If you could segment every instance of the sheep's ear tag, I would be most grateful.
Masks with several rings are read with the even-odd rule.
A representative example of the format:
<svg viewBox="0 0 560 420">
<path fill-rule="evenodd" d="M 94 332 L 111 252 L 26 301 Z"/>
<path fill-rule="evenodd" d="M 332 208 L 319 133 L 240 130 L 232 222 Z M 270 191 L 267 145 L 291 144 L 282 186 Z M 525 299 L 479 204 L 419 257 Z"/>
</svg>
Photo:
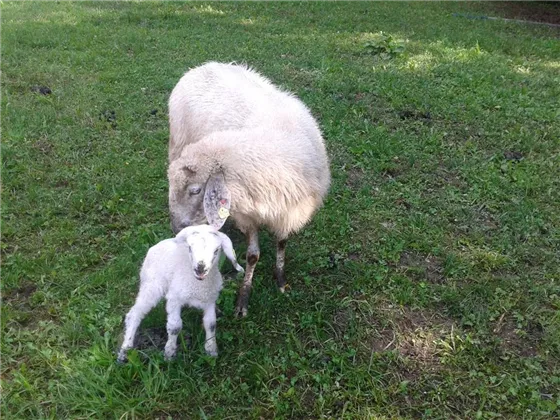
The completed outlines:
<svg viewBox="0 0 560 420">
<path fill-rule="evenodd" d="M 227 219 L 227 218 L 229 215 L 229 211 L 228 209 L 224 207 L 220 207 L 218 211 L 218 215 L 220 219 Z M 220 200 L 223 201 L 225 202 L 225 200 Z M 223 205 L 222 202 L 221 204 Z"/>
<path fill-rule="evenodd" d="M 220 173 L 210 177 L 206 185 L 204 200 L 204 208 L 208 223 L 217 229 L 221 228 L 230 214 L 231 200 L 231 195 L 225 183 L 224 175 Z"/>
</svg>

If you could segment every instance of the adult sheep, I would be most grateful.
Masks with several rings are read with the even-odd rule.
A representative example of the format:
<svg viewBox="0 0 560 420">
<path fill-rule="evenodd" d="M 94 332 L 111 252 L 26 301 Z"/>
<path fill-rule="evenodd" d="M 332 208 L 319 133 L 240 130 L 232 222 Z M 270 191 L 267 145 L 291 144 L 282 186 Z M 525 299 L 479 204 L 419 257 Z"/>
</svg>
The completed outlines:
<svg viewBox="0 0 560 420">
<path fill-rule="evenodd" d="M 237 297 L 236 316 L 246 316 L 253 275 L 259 257 L 258 228 L 265 226 L 276 237 L 277 255 L 274 273 L 278 287 L 283 293 L 286 282 L 284 266 L 286 241 L 290 234 L 297 232 L 307 223 L 322 204 L 330 185 L 329 163 L 321 133 L 316 122 L 305 105 L 293 95 L 277 88 L 267 79 L 245 66 L 210 62 L 189 71 L 180 79 L 169 98 L 170 139 L 169 144 L 169 205 L 172 229 L 176 233 L 184 227 L 208 222 L 219 229 L 230 214 L 237 227 L 246 235 L 248 243 L 245 276 Z"/>
</svg>

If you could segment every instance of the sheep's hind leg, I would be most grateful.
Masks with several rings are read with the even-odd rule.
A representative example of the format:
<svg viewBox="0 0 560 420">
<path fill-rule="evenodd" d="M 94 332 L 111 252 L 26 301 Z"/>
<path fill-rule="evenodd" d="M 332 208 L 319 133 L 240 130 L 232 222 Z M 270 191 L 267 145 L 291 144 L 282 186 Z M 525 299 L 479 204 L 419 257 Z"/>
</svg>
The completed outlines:
<svg viewBox="0 0 560 420">
<path fill-rule="evenodd" d="M 167 320 L 167 330 L 168 338 L 167 342 L 165 346 L 164 355 L 165 360 L 171 360 L 175 357 L 177 349 L 177 339 L 182 327 L 181 310 L 181 304 L 178 302 L 172 300 L 168 300 L 166 304 Z"/>
<path fill-rule="evenodd" d="M 252 280 L 255 267 L 259 259 L 260 253 L 258 238 L 258 231 L 255 229 L 248 231 L 247 236 L 248 247 L 247 252 L 247 261 L 243 283 L 240 287 L 238 292 L 237 303 L 235 311 L 235 315 L 238 317 L 245 317 L 248 313 L 248 301 L 252 286 Z"/>
<path fill-rule="evenodd" d="M 285 272 L 285 256 L 286 238 L 281 240 L 277 240 L 277 252 L 276 265 L 274 271 L 274 277 L 276 281 L 278 287 L 281 293 L 285 292 L 286 281 Z"/>
</svg>

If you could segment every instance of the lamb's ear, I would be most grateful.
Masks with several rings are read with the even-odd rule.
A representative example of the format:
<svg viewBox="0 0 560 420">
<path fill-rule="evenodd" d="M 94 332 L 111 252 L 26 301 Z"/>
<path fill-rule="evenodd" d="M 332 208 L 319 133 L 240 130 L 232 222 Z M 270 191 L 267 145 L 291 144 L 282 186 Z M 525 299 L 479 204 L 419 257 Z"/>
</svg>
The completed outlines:
<svg viewBox="0 0 560 420">
<path fill-rule="evenodd" d="M 231 206 L 231 194 L 225 183 L 225 178 L 223 173 L 218 173 L 211 176 L 207 181 L 205 191 L 203 204 L 205 213 L 208 223 L 217 229 L 221 228 L 229 215 L 229 211 Z"/>
<path fill-rule="evenodd" d="M 182 229 L 175 237 L 177 241 L 182 242 L 186 241 L 187 237 L 192 234 L 195 230 L 196 227 L 194 226 L 190 226 Z"/>
<path fill-rule="evenodd" d="M 229 237 L 221 232 L 217 232 L 221 240 L 222 249 L 227 258 L 230 260 L 236 270 L 240 272 L 244 272 L 244 269 L 238 263 L 236 259 L 235 252 L 231 241 Z"/>
</svg>

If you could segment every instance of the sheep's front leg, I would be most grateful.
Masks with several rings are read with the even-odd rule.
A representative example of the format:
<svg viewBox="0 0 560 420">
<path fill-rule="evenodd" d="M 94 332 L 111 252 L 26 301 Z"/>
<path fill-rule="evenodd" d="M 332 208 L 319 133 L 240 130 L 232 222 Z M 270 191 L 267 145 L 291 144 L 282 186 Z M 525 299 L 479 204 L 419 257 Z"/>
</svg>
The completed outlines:
<svg viewBox="0 0 560 420">
<path fill-rule="evenodd" d="M 206 337 L 205 342 L 205 350 L 208 355 L 214 357 L 218 356 L 218 349 L 216 339 L 216 312 L 215 305 L 211 305 L 204 310 L 203 323 L 205 330 Z"/>
<path fill-rule="evenodd" d="M 151 309 L 158 303 L 161 298 L 158 294 L 154 293 L 150 290 L 141 288 L 135 304 L 126 315 L 125 322 L 125 333 L 123 342 L 117 358 L 117 362 L 124 363 L 127 359 L 127 351 L 133 347 L 135 335 L 142 320 Z"/>
<path fill-rule="evenodd" d="M 274 277 L 278 286 L 280 291 L 283 293 L 285 292 L 286 281 L 285 272 L 285 255 L 286 239 L 281 240 L 277 240 L 277 253 L 276 266 L 274 272 Z"/>
<path fill-rule="evenodd" d="M 182 327 L 181 310 L 181 303 L 173 300 L 168 300 L 166 304 L 167 318 L 167 330 L 168 338 L 167 342 L 165 346 L 164 355 L 165 360 L 170 360 L 174 358 L 176 354 L 177 348 L 177 339 Z"/>
<path fill-rule="evenodd" d="M 259 259 L 260 253 L 258 238 L 258 232 L 256 228 L 247 232 L 247 237 L 248 244 L 247 255 L 247 260 L 244 279 L 242 284 L 238 292 L 237 303 L 235 313 L 237 317 L 245 317 L 248 312 L 248 301 L 252 286 L 252 280 L 255 267 Z"/>
</svg>

